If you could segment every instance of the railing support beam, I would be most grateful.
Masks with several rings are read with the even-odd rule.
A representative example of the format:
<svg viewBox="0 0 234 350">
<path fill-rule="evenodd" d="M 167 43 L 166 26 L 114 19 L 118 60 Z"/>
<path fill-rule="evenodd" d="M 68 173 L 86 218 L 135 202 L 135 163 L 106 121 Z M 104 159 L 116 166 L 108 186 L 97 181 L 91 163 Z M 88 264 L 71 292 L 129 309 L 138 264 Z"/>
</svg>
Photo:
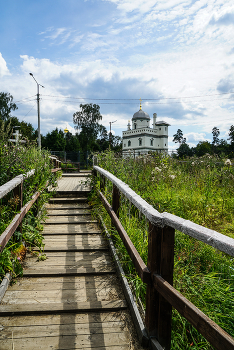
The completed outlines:
<svg viewBox="0 0 234 350">
<path fill-rule="evenodd" d="M 173 276 L 174 254 L 174 243 L 175 229 L 166 226 L 162 228 L 149 223 L 148 244 L 148 262 L 147 266 L 151 273 L 152 281 L 147 287 L 146 304 L 146 326 L 149 336 L 156 338 L 162 347 L 166 350 L 170 350 L 171 338 L 171 327 L 172 309 L 171 304 L 166 301 L 155 289 L 153 285 L 153 274 L 156 273 L 164 278 L 171 285 L 173 285 Z"/>
</svg>

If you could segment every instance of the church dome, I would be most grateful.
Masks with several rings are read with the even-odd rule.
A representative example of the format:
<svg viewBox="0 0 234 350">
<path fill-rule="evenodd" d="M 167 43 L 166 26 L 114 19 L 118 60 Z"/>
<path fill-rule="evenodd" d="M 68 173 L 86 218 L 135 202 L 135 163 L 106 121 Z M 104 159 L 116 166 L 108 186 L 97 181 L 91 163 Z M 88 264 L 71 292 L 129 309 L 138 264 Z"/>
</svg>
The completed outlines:
<svg viewBox="0 0 234 350">
<path fill-rule="evenodd" d="M 140 120 L 145 119 L 150 120 L 150 116 L 148 115 L 149 114 L 140 109 L 138 112 L 134 113 L 132 120 L 133 120 L 142 119 Z"/>
</svg>

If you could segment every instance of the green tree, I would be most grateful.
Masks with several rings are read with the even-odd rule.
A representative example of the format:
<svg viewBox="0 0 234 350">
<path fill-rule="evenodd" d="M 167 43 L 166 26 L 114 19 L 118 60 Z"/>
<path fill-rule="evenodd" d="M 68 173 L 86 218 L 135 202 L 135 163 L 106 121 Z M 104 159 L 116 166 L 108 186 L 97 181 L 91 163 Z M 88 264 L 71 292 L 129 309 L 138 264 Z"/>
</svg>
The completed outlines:
<svg viewBox="0 0 234 350">
<path fill-rule="evenodd" d="M 213 139 L 212 144 L 215 146 L 219 144 L 219 138 L 218 138 L 220 134 L 220 132 L 218 128 L 217 127 L 213 127 L 212 131 Z"/>
<path fill-rule="evenodd" d="M 228 140 L 230 140 L 232 145 L 234 145 L 234 125 L 232 125 L 229 130 L 229 134 L 228 132 L 229 137 Z"/>
<path fill-rule="evenodd" d="M 66 142 L 63 131 L 62 130 L 58 130 L 58 128 L 57 128 L 50 133 L 47 133 L 45 137 L 42 138 L 42 147 L 50 150 L 57 151 L 64 151 L 65 149 Z"/>
<path fill-rule="evenodd" d="M 189 145 L 185 143 L 181 143 L 178 149 L 177 150 L 178 158 L 182 158 L 189 157 L 193 155 L 193 151 L 189 146 Z"/>
<path fill-rule="evenodd" d="M 202 156 L 208 153 L 210 154 L 212 151 L 212 147 L 210 143 L 211 142 L 205 141 L 200 141 L 195 148 L 195 154 L 200 157 L 201 156 Z"/>
<path fill-rule="evenodd" d="M 11 111 L 18 109 L 18 108 L 14 102 L 13 104 L 13 96 L 8 93 L 0 92 L 0 119 L 4 121 L 7 121 L 11 116 Z"/>
<path fill-rule="evenodd" d="M 74 124 L 76 124 L 75 128 L 79 130 L 81 130 L 79 134 L 79 140 L 81 147 L 84 151 L 93 149 L 96 142 L 97 137 L 100 131 L 100 126 L 98 122 L 102 119 L 102 115 L 100 113 L 100 109 L 99 105 L 94 104 L 90 103 L 92 104 L 80 104 L 80 106 L 81 110 L 73 114 L 73 120 Z"/>
<path fill-rule="evenodd" d="M 186 138 L 183 137 L 183 133 L 181 129 L 178 129 L 176 134 L 173 135 L 174 139 L 173 137 L 173 142 L 178 143 L 179 141 L 180 145 L 182 143 L 186 143 Z"/>
</svg>

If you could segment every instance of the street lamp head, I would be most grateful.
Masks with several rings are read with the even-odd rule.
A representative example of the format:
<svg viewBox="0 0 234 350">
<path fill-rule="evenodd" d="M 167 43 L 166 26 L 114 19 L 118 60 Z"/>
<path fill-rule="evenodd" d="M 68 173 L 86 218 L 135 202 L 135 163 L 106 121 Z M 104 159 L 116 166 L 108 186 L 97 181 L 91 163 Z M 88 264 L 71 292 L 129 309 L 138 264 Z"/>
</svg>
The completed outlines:
<svg viewBox="0 0 234 350">
<path fill-rule="evenodd" d="M 30 72 L 29 75 L 33 76 L 32 72 L 31 74 Z"/>
</svg>

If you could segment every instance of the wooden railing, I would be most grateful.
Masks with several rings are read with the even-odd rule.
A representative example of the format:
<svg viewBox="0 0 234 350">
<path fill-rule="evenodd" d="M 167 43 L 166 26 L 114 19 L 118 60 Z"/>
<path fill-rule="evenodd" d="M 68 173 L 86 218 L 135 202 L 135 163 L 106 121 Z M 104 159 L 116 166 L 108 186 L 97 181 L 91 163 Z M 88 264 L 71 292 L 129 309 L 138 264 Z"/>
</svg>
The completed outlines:
<svg viewBox="0 0 234 350">
<path fill-rule="evenodd" d="M 19 211 L 5 230 L 0 237 L 0 253 L 1 253 L 9 240 L 18 227 L 22 222 L 23 218 L 33 205 L 38 199 L 40 195 L 49 184 L 48 180 L 47 182 L 42 190 L 34 193 L 31 200 L 23 206 L 23 183 L 25 179 L 30 177 L 35 174 L 35 170 L 33 169 L 26 174 L 22 174 L 17 176 L 11 180 L 0 187 L 0 199 L 6 196 L 9 192 L 13 191 L 14 198 L 18 197 L 17 206 L 17 210 Z M 62 169 L 59 166 L 61 162 L 55 157 L 51 157 L 51 161 L 54 167 L 51 171 L 53 173 Z"/>
<path fill-rule="evenodd" d="M 99 196 L 124 244 L 130 256 L 138 274 L 142 281 L 147 283 L 146 302 L 146 311 L 145 322 L 148 335 L 152 340 L 154 337 L 158 340 L 153 344 L 160 349 L 170 350 L 171 340 L 171 330 L 172 306 L 195 327 L 210 343 L 217 350 L 234 350 L 234 339 L 181 294 L 173 287 L 174 245 L 175 229 L 182 232 L 219 250 L 234 257 L 234 239 L 221 234 L 215 231 L 206 228 L 189 221 L 168 213 L 160 213 L 138 195 L 126 184 L 107 171 L 97 166 L 93 166 L 93 172 L 95 177 L 100 176 L 100 187 Z M 127 234 L 119 220 L 120 192 L 149 220 L 148 243 L 148 260 L 146 266 Z M 110 205 L 103 194 L 106 184 L 106 179 L 112 182 L 113 186 L 112 199 L 112 205 Z"/>
</svg>

